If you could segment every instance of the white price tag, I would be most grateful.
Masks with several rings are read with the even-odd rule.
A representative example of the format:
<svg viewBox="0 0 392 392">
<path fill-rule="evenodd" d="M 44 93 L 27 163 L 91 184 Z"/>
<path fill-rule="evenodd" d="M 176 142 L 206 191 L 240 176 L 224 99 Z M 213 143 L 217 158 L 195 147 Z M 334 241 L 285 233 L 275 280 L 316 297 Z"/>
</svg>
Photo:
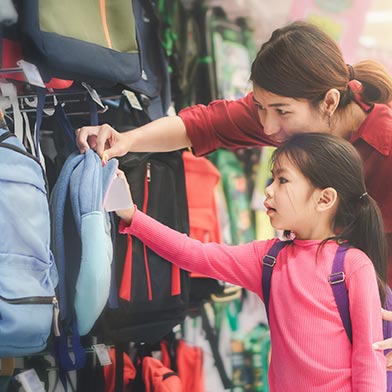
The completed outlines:
<svg viewBox="0 0 392 392">
<path fill-rule="evenodd" d="M 101 366 L 109 365 L 113 363 L 112 362 L 110 358 L 108 348 L 103 344 L 97 344 L 92 346 L 97 356 Z"/>
<path fill-rule="evenodd" d="M 26 392 L 45 392 L 45 391 L 44 387 L 35 370 L 34 369 L 30 369 L 28 370 L 18 374 L 15 378 L 21 383 L 23 387 Z"/>
<path fill-rule="evenodd" d="M 35 65 L 24 60 L 19 60 L 17 63 L 18 66 L 21 67 L 28 83 L 41 87 L 45 88 L 46 87 L 43 81 L 38 69 Z"/>
<path fill-rule="evenodd" d="M 125 183 L 125 179 L 119 177 L 115 177 L 111 184 L 104 201 L 104 209 L 108 212 L 127 209 L 132 207 L 129 193 L 127 184 Z"/>
<path fill-rule="evenodd" d="M 102 108 L 103 112 L 105 112 L 108 108 L 102 101 L 97 91 L 88 84 L 86 82 L 82 82 L 81 84 L 87 91 L 94 102 Z"/>
<path fill-rule="evenodd" d="M 122 93 L 127 99 L 132 108 L 139 110 L 143 110 L 143 109 L 137 97 L 134 92 L 127 90 L 123 90 Z"/>
</svg>

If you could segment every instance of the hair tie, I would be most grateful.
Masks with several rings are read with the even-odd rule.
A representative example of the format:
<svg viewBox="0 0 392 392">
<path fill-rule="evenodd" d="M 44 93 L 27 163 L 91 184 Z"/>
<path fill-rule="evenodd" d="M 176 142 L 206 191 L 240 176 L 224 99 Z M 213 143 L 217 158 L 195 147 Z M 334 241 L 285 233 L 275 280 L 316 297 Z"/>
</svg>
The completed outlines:
<svg viewBox="0 0 392 392">
<path fill-rule="evenodd" d="M 361 200 L 362 199 L 368 195 L 368 192 L 365 192 L 361 195 L 360 195 L 359 199 Z"/>
<path fill-rule="evenodd" d="M 349 81 L 354 80 L 355 78 L 355 72 L 353 66 L 349 64 L 346 64 L 349 72 Z"/>
</svg>

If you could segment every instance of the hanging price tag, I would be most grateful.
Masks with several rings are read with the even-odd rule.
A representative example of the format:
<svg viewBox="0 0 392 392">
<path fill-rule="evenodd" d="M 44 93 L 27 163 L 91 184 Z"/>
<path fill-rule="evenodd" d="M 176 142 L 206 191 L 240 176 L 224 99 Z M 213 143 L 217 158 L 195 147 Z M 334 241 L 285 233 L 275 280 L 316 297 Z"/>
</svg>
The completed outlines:
<svg viewBox="0 0 392 392">
<path fill-rule="evenodd" d="M 46 87 L 43 81 L 38 69 L 35 65 L 24 60 L 19 60 L 17 63 L 18 66 L 22 68 L 24 74 L 26 79 L 30 84 L 41 87 L 45 88 Z"/>
<path fill-rule="evenodd" d="M 127 184 L 125 183 L 125 179 L 119 177 L 115 177 L 111 184 L 104 201 L 104 209 L 108 212 L 128 209 L 132 207 L 129 192 L 127 188 Z"/>
<path fill-rule="evenodd" d="M 15 378 L 21 383 L 23 387 L 26 392 L 45 392 L 45 389 L 36 372 L 33 368 L 18 374 Z"/>
<path fill-rule="evenodd" d="M 103 344 L 97 344 L 92 346 L 97 356 L 101 366 L 109 365 L 113 363 L 112 362 L 109 355 L 108 348 Z"/>
</svg>

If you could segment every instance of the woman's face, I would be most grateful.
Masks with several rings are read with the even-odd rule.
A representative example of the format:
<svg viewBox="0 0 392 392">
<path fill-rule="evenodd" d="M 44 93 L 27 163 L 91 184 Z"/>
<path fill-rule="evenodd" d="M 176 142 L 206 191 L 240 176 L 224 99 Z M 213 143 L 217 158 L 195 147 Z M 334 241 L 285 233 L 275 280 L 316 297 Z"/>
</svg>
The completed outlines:
<svg viewBox="0 0 392 392">
<path fill-rule="evenodd" d="M 258 111 L 260 121 L 263 126 L 265 134 L 275 141 L 280 142 L 284 141 L 290 136 L 297 133 L 320 132 L 325 133 L 330 132 L 328 125 L 328 118 L 319 111 L 314 108 L 307 99 L 296 99 L 277 95 L 261 88 L 256 86 L 254 89 L 253 99 Z"/>
</svg>

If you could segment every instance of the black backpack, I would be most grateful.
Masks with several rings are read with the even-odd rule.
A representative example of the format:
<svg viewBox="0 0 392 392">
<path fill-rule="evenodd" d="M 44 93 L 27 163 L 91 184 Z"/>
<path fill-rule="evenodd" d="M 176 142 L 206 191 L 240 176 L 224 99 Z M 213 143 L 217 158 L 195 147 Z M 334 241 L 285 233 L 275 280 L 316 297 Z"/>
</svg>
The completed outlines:
<svg viewBox="0 0 392 392">
<path fill-rule="evenodd" d="M 129 235 L 117 234 L 115 244 L 115 285 L 118 293 L 117 304 L 110 303 L 100 320 L 98 336 L 102 334 L 105 341 L 120 342 L 130 342 L 154 344 L 158 342 L 185 318 L 188 305 L 189 291 L 189 274 L 163 259 L 146 247 L 136 238 Z M 120 160 L 120 168 L 124 171 L 130 185 L 134 201 L 138 208 L 159 221 L 178 231 L 189 234 L 189 223 L 182 155 L 180 151 L 164 153 L 129 153 Z"/>
</svg>

